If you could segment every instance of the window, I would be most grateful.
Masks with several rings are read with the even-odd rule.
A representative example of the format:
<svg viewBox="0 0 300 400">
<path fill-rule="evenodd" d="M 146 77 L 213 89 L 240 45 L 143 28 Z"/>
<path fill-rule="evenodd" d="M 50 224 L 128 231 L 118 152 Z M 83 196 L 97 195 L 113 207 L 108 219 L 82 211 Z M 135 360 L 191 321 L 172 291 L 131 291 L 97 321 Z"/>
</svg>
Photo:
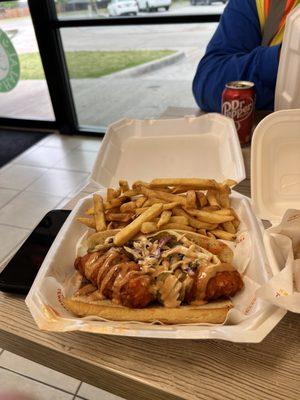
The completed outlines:
<svg viewBox="0 0 300 400">
<path fill-rule="evenodd" d="M 183 107 L 195 107 L 191 86 L 196 67 L 205 50 L 207 44 L 215 30 L 226 1 L 186 0 L 43 0 L 43 2 L 28 0 L 29 9 L 34 25 L 38 46 L 25 49 L 32 67 L 27 69 L 28 78 L 27 87 L 30 92 L 26 98 L 25 88 L 19 94 L 20 104 L 28 108 L 30 103 L 35 104 L 31 117 L 37 119 L 55 119 L 55 126 L 63 133 L 103 133 L 108 124 L 123 117 L 136 118 L 156 118 L 170 106 Z M 16 48 L 30 46 L 29 35 L 30 15 L 17 19 L 16 23 L 24 34 L 19 36 L 14 43 Z M 28 3 L 24 0 L 16 1 L 11 0 L 5 3 L 18 4 L 19 9 Z M 1 117 L 10 115 L 14 118 L 18 115 L 16 109 L 10 114 L 6 111 Z M 23 118 L 30 118 L 30 113 L 22 113 L 18 114 Z M 44 72 L 39 61 L 38 47 L 43 62 Z M 52 101 L 53 113 L 51 107 L 50 96 Z"/>
<path fill-rule="evenodd" d="M 0 29 L 8 36 L 14 47 L 18 57 L 20 65 L 20 78 L 16 86 L 8 91 L 0 92 L 0 116 L 2 117 L 31 119 L 36 120 L 54 120 L 54 115 L 52 106 L 41 60 L 27 1 L 0 2 Z"/>
<path fill-rule="evenodd" d="M 216 24 L 170 24 L 166 25 L 152 25 L 95 27 L 75 28 L 62 29 L 61 33 L 79 125 L 83 127 L 92 126 L 104 129 L 109 124 L 124 117 L 133 118 L 157 118 L 169 107 L 196 107 L 191 88 L 193 78 L 196 68 L 208 42 L 216 28 Z"/>
</svg>

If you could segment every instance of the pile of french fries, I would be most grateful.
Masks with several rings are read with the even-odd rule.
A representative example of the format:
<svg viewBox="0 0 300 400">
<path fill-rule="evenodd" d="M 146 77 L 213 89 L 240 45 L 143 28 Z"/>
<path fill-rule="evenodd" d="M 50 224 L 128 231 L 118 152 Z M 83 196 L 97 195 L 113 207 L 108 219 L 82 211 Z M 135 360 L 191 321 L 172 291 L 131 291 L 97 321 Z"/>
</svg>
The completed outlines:
<svg viewBox="0 0 300 400">
<path fill-rule="evenodd" d="M 231 241 L 235 240 L 237 231 L 240 221 L 230 203 L 231 186 L 237 185 L 235 181 L 228 179 L 221 184 L 211 179 L 178 179 L 155 179 L 148 183 L 140 181 L 134 182 L 131 189 L 127 181 L 121 180 L 118 189 L 108 188 L 105 202 L 99 194 L 93 194 L 93 206 L 86 211 L 86 217 L 81 217 L 77 220 L 98 232 L 113 229 L 120 229 L 115 238 L 115 245 L 122 245 L 139 233 L 148 234 L 165 229 L 172 229 L 189 231 L 212 237 Z"/>
</svg>

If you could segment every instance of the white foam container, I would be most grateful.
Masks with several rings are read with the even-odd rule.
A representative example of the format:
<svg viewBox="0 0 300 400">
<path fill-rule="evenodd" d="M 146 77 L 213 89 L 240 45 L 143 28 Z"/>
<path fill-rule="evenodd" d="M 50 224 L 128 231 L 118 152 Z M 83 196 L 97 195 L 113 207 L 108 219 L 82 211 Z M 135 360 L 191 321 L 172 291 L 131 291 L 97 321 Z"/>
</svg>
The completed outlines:
<svg viewBox="0 0 300 400">
<path fill-rule="evenodd" d="M 275 95 L 275 111 L 286 109 L 300 109 L 300 29 L 300 4 L 288 17 L 286 23 L 284 36 L 281 50 L 279 67 L 278 71 Z"/>
<path fill-rule="evenodd" d="M 173 120 L 122 120 L 113 124 L 108 129 L 92 171 L 92 180 L 100 187 L 115 186 L 120 179 L 126 179 L 131 183 L 137 179 L 148 180 L 157 177 L 202 177 L 213 178 L 221 181 L 227 178 L 232 178 L 239 182 L 245 179 L 245 170 L 240 146 L 233 120 L 218 114 L 208 114 L 200 117 L 187 117 Z M 68 331 L 77 330 L 97 333 L 139 337 L 189 339 L 220 339 L 236 342 L 261 342 L 283 317 L 286 311 L 253 296 L 254 311 L 250 310 L 250 317 L 234 325 L 190 326 L 166 326 L 96 321 L 75 317 L 65 311 L 63 315 L 58 316 L 54 313 L 44 313 L 44 307 L 56 293 L 57 288 L 52 288 L 52 294 L 49 298 L 49 277 L 60 277 L 72 274 L 76 243 L 87 228 L 73 221 L 91 204 L 91 196 L 80 201 L 71 213 L 52 246 L 26 299 L 27 304 L 39 328 L 54 331 Z M 238 205 L 242 208 L 242 218 L 252 238 L 251 258 L 246 275 L 260 284 L 267 282 L 278 271 L 275 265 L 270 268 L 267 262 L 262 240 L 262 231 L 247 198 L 237 193 L 232 193 L 233 206 Z"/>
<path fill-rule="evenodd" d="M 251 152 L 251 195 L 253 208 L 255 213 L 259 218 L 270 221 L 274 227 L 281 222 L 283 216 L 287 210 L 293 209 L 300 210 L 300 109 L 293 110 L 283 110 L 272 113 L 260 122 L 253 133 Z M 280 270 L 284 267 L 276 261 L 276 253 L 275 242 L 272 240 L 267 229 L 264 233 L 264 242 L 269 264 Z M 300 303 L 298 308 L 293 305 L 292 311 L 300 313 Z M 280 304 L 274 295 L 274 304 Z"/>
</svg>

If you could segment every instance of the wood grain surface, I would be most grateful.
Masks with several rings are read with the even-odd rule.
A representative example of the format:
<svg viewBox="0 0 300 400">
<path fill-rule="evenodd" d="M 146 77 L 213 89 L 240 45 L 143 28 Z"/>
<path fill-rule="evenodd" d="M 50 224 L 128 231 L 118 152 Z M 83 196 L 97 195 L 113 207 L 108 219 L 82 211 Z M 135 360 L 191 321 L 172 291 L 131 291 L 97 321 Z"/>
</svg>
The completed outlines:
<svg viewBox="0 0 300 400">
<path fill-rule="evenodd" d="M 83 333 L 71 333 L 57 334 L 39 331 L 35 325 L 25 305 L 24 298 L 0 294 L 0 339 L 1 347 L 20 355 L 129 399 L 164 399 L 168 400 L 183 399 L 247 400 L 258 399 L 282 399 L 298 400 L 300 391 L 300 315 L 289 313 L 261 344 L 237 344 L 219 341 L 197 341 L 165 340 L 113 337 Z"/>
<path fill-rule="evenodd" d="M 38 330 L 24 302 L 24 298 L 0 293 L 0 347 L 96 386 L 131 400 L 174 400 L 178 399 L 199 400 L 254 400 L 300 400 L 300 315 L 288 313 L 284 318 L 261 344 L 238 344 L 220 341 L 174 340 L 145 339 L 98 335 L 77 332 L 56 334 Z M 250 156 L 250 149 L 246 147 L 243 151 L 247 170 L 247 179 L 238 186 L 237 190 L 248 196 L 250 195 L 250 178 L 249 174 Z M 86 193 L 92 189 L 85 188 Z"/>
</svg>

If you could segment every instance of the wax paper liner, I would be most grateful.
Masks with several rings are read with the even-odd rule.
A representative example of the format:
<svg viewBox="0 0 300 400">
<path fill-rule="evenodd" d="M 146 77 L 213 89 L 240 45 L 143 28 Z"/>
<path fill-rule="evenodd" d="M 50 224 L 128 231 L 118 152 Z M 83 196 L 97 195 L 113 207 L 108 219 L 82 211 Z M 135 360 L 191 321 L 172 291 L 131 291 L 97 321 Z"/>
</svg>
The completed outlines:
<svg viewBox="0 0 300 400">
<path fill-rule="evenodd" d="M 300 237 L 300 210 L 287 210 L 280 224 L 270 228 L 264 233 L 264 240 L 267 253 L 270 263 L 278 272 L 266 283 L 258 289 L 257 294 L 260 298 L 267 300 L 273 304 L 296 313 L 300 313 L 300 257 L 299 253 Z"/>
</svg>

